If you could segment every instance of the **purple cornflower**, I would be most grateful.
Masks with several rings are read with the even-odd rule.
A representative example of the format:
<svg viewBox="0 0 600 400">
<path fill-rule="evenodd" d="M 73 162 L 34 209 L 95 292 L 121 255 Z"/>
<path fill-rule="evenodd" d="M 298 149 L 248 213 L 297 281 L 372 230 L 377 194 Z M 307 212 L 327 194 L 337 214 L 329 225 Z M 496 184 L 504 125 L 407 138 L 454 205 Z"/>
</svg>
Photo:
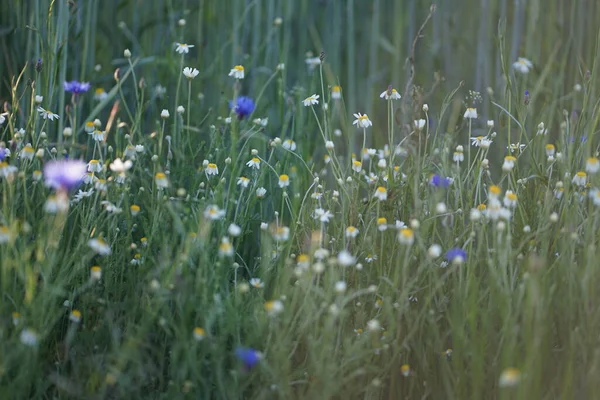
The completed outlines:
<svg viewBox="0 0 600 400">
<path fill-rule="evenodd" d="M 458 264 L 462 264 L 465 260 L 466 262 L 467 255 L 466 251 L 462 249 L 458 248 L 453 248 L 449 250 L 448 250 L 446 254 L 446 258 L 449 262 Z"/>
<path fill-rule="evenodd" d="M 574 143 L 576 139 L 575 136 L 569 136 L 567 139 L 567 144 Z M 586 143 L 587 141 L 587 137 L 586 135 L 582 135 L 580 139 L 581 143 Z"/>
<path fill-rule="evenodd" d="M 244 363 L 245 368 L 250 369 L 256 365 L 262 358 L 262 353 L 254 349 L 245 347 L 239 347 L 235 350 L 235 354 L 238 359 Z"/>
<path fill-rule="evenodd" d="M 452 182 L 451 178 L 445 177 L 443 177 L 437 174 L 433 174 L 430 180 L 431 185 L 432 185 L 436 187 L 440 187 L 445 188 L 449 186 Z"/>
<path fill-rule="evenodd" d="M 45 164 L 44 169 L 45 185 L 55 189 L 68 190 L 75 187 L 81 183 L 87 171 L 87 164 L 80 160 L 63 160 L 59 161 L 50 161 Z"/>
<path fill-rule="evenodd" d="M 81 94 L 87 92 L 90 88 L 90 83 L 86 82 L 81 82 L 74 80 L 69 82 L 65 81 L 63 85 L 64 87 L 65 92 L 69 92 L 74 94 L 76 95 Z"/>
<path fill-rule="evenodd" d="M 530 100 L 530 94 L 529 90 L 525 90 L 524 97 L 524 104 L 527 105 L 529 104 Z"/>
<path fill-rule="evenodd" d="M 236 99 L 236 104 L 232 101 L 229 102 L 229 107 L 234 110 L 237 114 L 239 119 L 243 119 L 245 117 L 249 115 L 253 112 L 255 108 L 255 104 L 253 100 L 249 97 L 241 96 Z"/>
</svg>

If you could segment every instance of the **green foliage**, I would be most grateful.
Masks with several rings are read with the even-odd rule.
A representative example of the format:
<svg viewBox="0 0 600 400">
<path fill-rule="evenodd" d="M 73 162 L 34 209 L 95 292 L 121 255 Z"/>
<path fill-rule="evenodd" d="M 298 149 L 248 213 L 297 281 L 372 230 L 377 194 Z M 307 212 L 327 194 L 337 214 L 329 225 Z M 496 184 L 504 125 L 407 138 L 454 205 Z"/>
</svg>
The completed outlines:
<svg viewBox="0 0 600 400">
<path fill-rule="evenodd" d="M 197 1 L 18 1 L 0 14 L 0 151 L 11 150 L 0 164 L 0 392 L 7 398 L 285 398 L 455 398 L 588 398 L 598 391 L 598 329 L 600 325 L 597 258 L 600 222 L 598 160 L 598 3 L 587 1 L 564 3 L 457 0 L 433 7 L 422 1 Z M 75 190 L 49 189 L 43 172 L 55 159 L 97 160 L 100 168 Z M 64 91 L 64 81 L 90 81 L 92 91 L 76 95 Z M 229 106 L 245 95 L 257 105 L 242 117 Z M 239 348 L 253 348 L 260 359 L 254 366 L 239 358 Z M 245 77 L 237 80 L 229 71 L 243 64 Z M 37 107 L 57 114 L 58 120 L 44 119 Z M 198 68 L 198 77 L 183 76 L 183 67 Z M 393 93 L 389 81 L 402 99 L 380 99 Z M 190 43 L 189 53 L 179 54 L 180 43 Z M 313 93 L 318 103 L 303 105 Z M 260 169 L 247 165 L 256 157 Z"/>
</svg>

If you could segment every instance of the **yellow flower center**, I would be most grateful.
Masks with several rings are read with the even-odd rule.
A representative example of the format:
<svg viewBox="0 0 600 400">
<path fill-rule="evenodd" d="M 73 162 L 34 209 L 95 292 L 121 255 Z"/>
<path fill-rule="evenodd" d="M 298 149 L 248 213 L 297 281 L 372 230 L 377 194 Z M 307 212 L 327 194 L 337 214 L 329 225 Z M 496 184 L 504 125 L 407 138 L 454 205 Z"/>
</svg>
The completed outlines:
<svg viewBox="0 0 600 400">
<path fill-rule="evenodd" d="M 237 65 L 233 68 L 237 71 L 242 71 L 242 72 L 244 71 L 244 67 L 241 65 Z"/>
<path fill-rule="evenodd" d="M 287 181 L 289 180 L 289 176 L 285 174 L 281 174 L 283 175 L 280 175 L 280 180 L 283 181 Z"/>
<path fill-rule="evenodd" d="M 377 224 L 380 225 L 385 224 L 387 223 L 387 219 L 383 217 L 377 219 Z"/>
<path fill-rule="evenodd" d="M 155 177 L 156 179 L 161 180 L 166 179 L 166 175 L 164 173 L 160 172 L 159 172 L 157 173 L 156 173 Z"/>
<path fill-rule="evenodd" d="M 404 228 L 400 231 L 400 235 L 405 238 L 409 239 L 413 237 L 414 235 L 412 229 L 408 228 Z"/>
<path fill-rule="evenodd" d="M 490 193 L 494 195 L 498 195 L 502 192 L 501 191 L 500 187 L 496 185 L 492 185 L 489 190 L 490 190 Z"/>
</svg>

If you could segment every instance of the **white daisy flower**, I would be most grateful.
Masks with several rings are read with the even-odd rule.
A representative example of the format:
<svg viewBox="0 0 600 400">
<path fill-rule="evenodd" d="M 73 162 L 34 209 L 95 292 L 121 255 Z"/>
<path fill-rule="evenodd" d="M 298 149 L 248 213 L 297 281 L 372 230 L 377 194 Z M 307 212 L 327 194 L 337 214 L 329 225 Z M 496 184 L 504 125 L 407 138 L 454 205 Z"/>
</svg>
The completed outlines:
<svg viewBox="0 0 600 400">
<path fill-rule="evenodd" d="M 175 43 L 176 46 L 175 51 L 180 54 L 187 54 L 189 53 L 189 49 L 194 47 L 194 45 L 190 45 L 182 43 Z"/>
<path fill-rule="evenodd" d="M 380 98 L 382 98 L 386 100 L 397 100 L 401 99 L 401 95 L 397 92 L 398 91 L 390 86 L 387 90 L 383 91 L 380 95 Z"/>
<path fill-rule="evenodd" d="M 229 76 L 233 77 L 236 79 L 244 79 L 245 74 L 245 70 L 243 66 L 241 65 L 235 65 L 230 71 Z"/>
<path fill-rule="evenodd" d="M 195 68 L 185 67 L 183 70 L 183 75 L 190 80 L 193 79 L 199 74 L 199 70 L 198 70 Z"/>
<path fill-rule="evenodd" d="M 464 118 L 467 119 L 475 119 L 478 117 L 477 112 L 478 111 L 474 108 L 467 108 L 467 109 L 464 114 Z"/>
<path fill-rule="evenodd" d="M 360 113 L 357 113 L 353 114 L 356 119 L 353 121 L 353 125 L 357 125 L 357 127 L 367 128 L 373 125 L 372 124 L 372 123 L 367 115 L 365 113 L 364 115 Z"/>
<path fill-rule="evenodd" d="M 529 60 L 525 58 L 519 57 L 517 61 L 513 63 L 513 68 L 517 71 L 523 74 L 527 74 L 533 68 L 533 64 Z"/>
<path fill-rule="evenodd" d="M 41 107 L 38 107 L 37 110 L 38 111 L 41 118 L 46 120 L 47 119 L 51 121 L 54 121 L 54 119 L 59 119 L 59 116 L 50 111 L 45 109 Z"/>
<path fill-rule="evenodd" d="M 303 100 L 303 105 L 306 106 L 310 106 L 318 104 L 319 102 L 318 100 L 320 96 L 316 94 L 314 94 L 310 96 Z"/>
</svg>

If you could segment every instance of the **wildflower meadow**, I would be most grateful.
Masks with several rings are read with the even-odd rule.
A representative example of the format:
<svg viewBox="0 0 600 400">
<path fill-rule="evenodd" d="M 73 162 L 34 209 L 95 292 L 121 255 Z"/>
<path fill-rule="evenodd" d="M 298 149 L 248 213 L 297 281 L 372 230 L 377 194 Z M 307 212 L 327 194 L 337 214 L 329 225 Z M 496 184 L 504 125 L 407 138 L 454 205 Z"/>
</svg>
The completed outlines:
<svg viewBox="0 0 600 400">
<path fill-rule="evenodd" d="M 592 399 L 600 397 L 600 198 L 599 121 L 600 4 L 594 1 L 420 0 L 165 0 L 15 0 L 0 11 L 0 399 Z"/>
</svg>

